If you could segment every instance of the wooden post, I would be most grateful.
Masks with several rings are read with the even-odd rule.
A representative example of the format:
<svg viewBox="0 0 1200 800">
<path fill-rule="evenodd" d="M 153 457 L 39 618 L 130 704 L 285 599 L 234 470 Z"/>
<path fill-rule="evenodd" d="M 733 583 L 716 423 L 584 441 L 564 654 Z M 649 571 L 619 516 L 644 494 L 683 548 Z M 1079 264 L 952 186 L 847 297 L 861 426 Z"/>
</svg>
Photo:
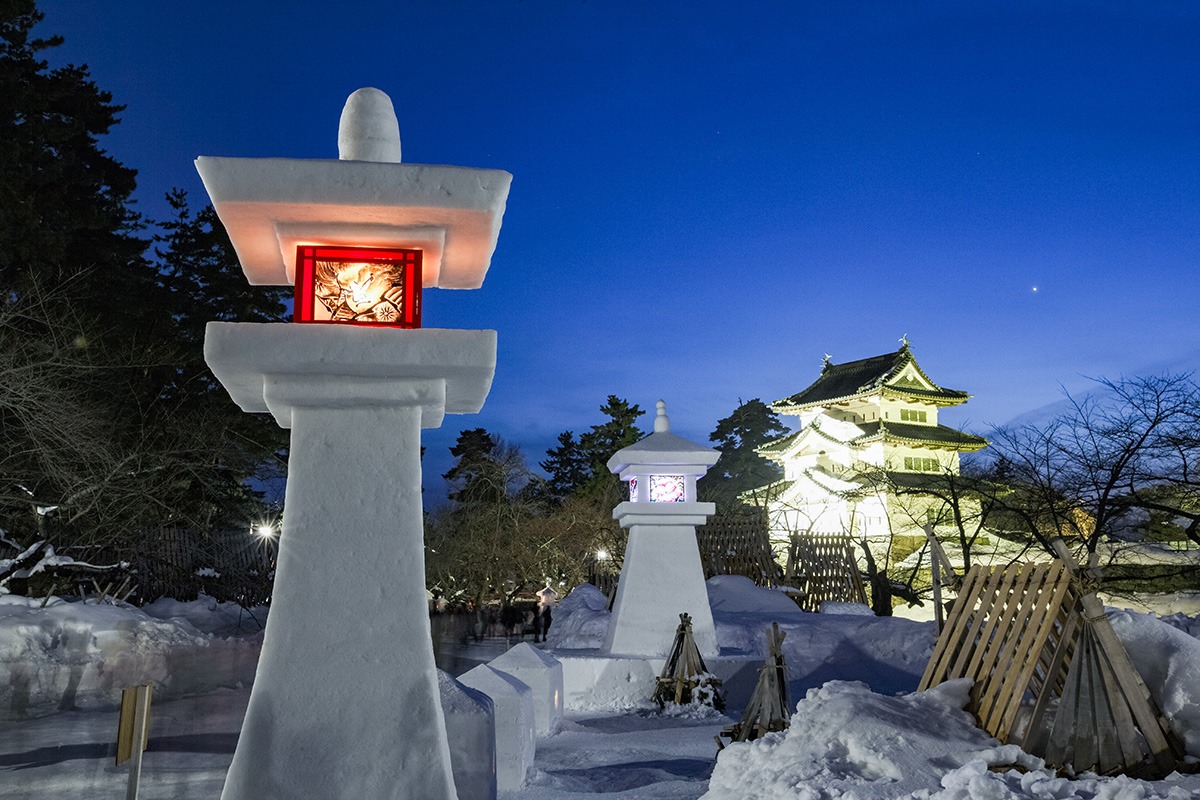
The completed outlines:
<svg viewBox="0 0 1200 800">
<path fill-rule="evenodd" d="M 117 766 L 132 758 L 126 800 L 136 800 L 139 792 L 142 755 L 148 741 L 149 713 L 152 691 L 151 684 L 125 688 L 122 693 L 122 700 L 118 726 L 118 736 L 116 760 Z"/>
<path fill-rule="evenodd" d="M 940 566 L 937 549 L 932 547 L 930 552 L 931 560 L 931 564 L 933 596 L 933 600 L 935 607 L 935 618 L 937 629 L 940 634 L 944 627 L 944 619 L 942 599 L 942 592 Z"/>
</svg>

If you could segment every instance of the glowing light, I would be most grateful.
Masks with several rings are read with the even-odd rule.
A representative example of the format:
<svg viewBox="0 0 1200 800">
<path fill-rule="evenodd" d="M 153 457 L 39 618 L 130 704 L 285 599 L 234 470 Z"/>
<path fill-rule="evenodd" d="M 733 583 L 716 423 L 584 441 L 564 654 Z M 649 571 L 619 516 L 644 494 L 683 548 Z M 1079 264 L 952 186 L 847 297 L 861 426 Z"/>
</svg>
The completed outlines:
<svg viewBox="0 0 1200 800">
<path fill-rule="evenodd" d="M 253 533 L 260 538 L 265 539 L 275 538 L 276 530 L 273 525 L 265 523 L 260 523 L 252 526 Z"/>
<path fill-rule="evenodd" d="M 683 475 L 650 475 L 650 502 L 685 502 L 685 480 Z"/>
<path fill-rule="evenodd" d="M 600 549 L 596 551 L 595 557 L 597 561 L 605 561 L 609 559 L 609 554 L 605 549 Z"/>
<path fill-rule="evenodd" d="M 421 327 L 420 310 L 422 263 L 422 251 L 414 249 L 388 249 L 299 246 L 297 250 L 295 313 L 295 322 L 325 322 L 410 328 Z"/>
</svg>

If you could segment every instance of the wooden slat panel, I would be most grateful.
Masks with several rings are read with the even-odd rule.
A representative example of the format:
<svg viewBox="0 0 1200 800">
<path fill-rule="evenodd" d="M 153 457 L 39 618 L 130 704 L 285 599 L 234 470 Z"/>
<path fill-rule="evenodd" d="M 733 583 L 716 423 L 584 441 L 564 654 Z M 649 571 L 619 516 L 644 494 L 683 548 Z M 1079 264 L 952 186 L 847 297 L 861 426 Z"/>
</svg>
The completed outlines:
<svg viewBox="0 0 1200 800">
<path fill-rule="evenodd" d="M 854 553 L 854 546 L 850 538 L 842 535 L 822 534 L 793 535 L 792 543 L 797 571 L 805 575 L 804 589 L 805 593 L 800 605 L 807 611 L 819 611 L 821 604 L 827 601 L 867 603 L 867 598 Z"/>
<path fill-rule="evenodd" d="M 1060 561 L 1048 564 L 1039 581 L 1036 603 L 1029 603 L 1030 612 L 1019 624 L 1018 635 L 1012 648 L 1013 666 L 1005 676 L 991 716 L 985 729 L 1005 741 L 1011 735 L 1024 694 L 1030 686 L 1033 674 L 1044 653 L 1050 652 L 1047 645 L 1057 614 L 1069 586 L 1069 577 Z"/>
<path fill-rule="evenodd" d="M 982 594 L 986 591 L 992 572 L 981 566 L 975 566 L 968 572 L 945 626 L 935 645 L 933 653 L 919 685 L 919 690 L 925 690 L 957 676 L 951 674 L 950 668 L 961 650 L 972 640 L 969 630 Z"/>
<path fill-rule="evenodd" d="M 983 729 L 1002 741 L 1009 741 L 1024 697 L 1031 692 L 1035 703 L 1021 744 L 1027 751 L 1044 757 L 1049 765 L 1108 772 L 1143 767 L 1148 753 L 1159 776 L 1166 774 L 1183 752 L 1180 744 L 1156 708 L 1093 594 L 1082 594 L 1074 575 L 1074 560 L 1034 566 L 1018 565 L 985 571 L 977 566 L 968 574 L 946 626 L 937 643 L 921 683 L 922 690 L 952 678 L 970 677 L 975 680 L 969 710 L 975 713 Z"/>
</svg>

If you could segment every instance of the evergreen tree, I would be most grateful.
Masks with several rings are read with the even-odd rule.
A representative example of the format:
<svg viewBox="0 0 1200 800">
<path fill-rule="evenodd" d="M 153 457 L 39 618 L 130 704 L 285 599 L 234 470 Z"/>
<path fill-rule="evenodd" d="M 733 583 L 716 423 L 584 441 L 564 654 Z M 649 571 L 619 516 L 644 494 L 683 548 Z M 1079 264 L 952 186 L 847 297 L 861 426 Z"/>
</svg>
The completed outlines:
<svg viewBox="0 0 1200 800">
<path fill-rule="evenodd" d="M 610 394 L 605 403 L 599 410 L 609 418 L 599 425 L 593 426 L 587 433 L 580 435 L 580 448 L 584 457 L 587 461 L 593 477 L 597 475 L 608 474 L 607 462 L 611 456 L 621 449 L 637 442 L 646 435 L 636 426 L 637 418 L 645 413 L 637 404 L 630 405 L 627 401 Z"/>
<path fill-rule="evenodd" d="M 166 196 L 176 216 L 161 224 L 155 252 L 162 301 L 171 321 L 171 357 L 169 365 L 157 370 L 149 384 L 158 387 L 155 412 L 162 414 L 162 425 L 196 430 L 206 440 L 213 467 L 202 481 L 193 479 L 178 502 L 187 509 L 189 497 L 209 510 L 204 516 L 209 524 L 233 524 L 248 517 L 257 498 L 246 490 L 245 481 L 250 477 L 269 478 L 280 474 L 288 435 L 270 416 L 247 414 L 237 407 L 209 371 L 203 357 L 203 337 L 209 320 L 235 320 L 241 322 L 280 322 L 286 320 L 288 287 L 251 286 L 247 281 L 227 234 L 210 204 L 193 215 L 184 192 L 177 189 Z"/>
<path fill-rule="evenodd" d="M 105 153 L 97 141 L 115 125 L 121 108 L 91 81 L 86 67 L 68 66 L 51 70 L 40 54 L 62 43 L 61 37 L 34 38 L 31 31 L 42 18 L 32 0 L 8 0 L 0 11 L 0 284 L 7 294 L 28 291 L 36 280 L 39 290 L 52 292 L 63 283 L 83 284 L 76 301 L 86 313 L 105 312 L 104 332 L 119 327 L 121 337 L 141 328 L 153 309 L 142 305 L 155 282 L 153 271 L 142 257 L 147 242 L 135 236 L 141 221 L 128 207 L 137 174 Z"/>
<path fill-rule="evenodd" d="M 450 483 L 449 500 L 460 505 L 503 502 L 509 495 L 509 475 L 505 469 L 506 449 L 499 439 L 482 428 L 462 430 L 455 445 L 450 448 L 450 453 L 458 459 L 450 470 L 442 476 Z"/>
<path fill-rule="evenodd" d="M 615 492 L 620 494 L 619 481 L 608 470 L 607 461 L 619 450 L 640 440 L 644 435 L 635 423 L 644 413 L 639 406 L 610 394 L 599 410 L 608 418 L 604 422 L 593 426 L 576 440 L 572 431 L 562 432 L 558 437 L 558 446 L 547 451 L 547 459 L 539 464 L 550 475 L 547 485 L 550 496 L 560 502 L 571 495 L 584 495 L 602 504 L 612 500 Z"/>
<path fill-rule="evenodd" d="M 724 513 L 744 503 L 739 497 L 745 492 L 762 487 L 780 478 L 782 474 L 779 466 L 756 453 L 755 449 L 786 433 L 787 429 L 773 410 L 759 399 L 755 399 L 740 404 L 728 417 L 719 420 L 709 439 L 717 444 L 717 448 L 722 454 L 716 465 L 698 482 L 698 491 L 706 500 L 718 503 Z"/>
<path fill-rule="evenodd" d="M 554 501 L 560 502 L 581 488 L 592 475 L 590 461 L 581 448 L 572 431 L 566 431 L 558 435 L 558 447 L 547 450 L 547 459 L 540 462 L 540 466 L 548 473 L 549 477 L 546 483 L 547 492 Z"/>
<path fill-rule="evenodd" d="M 44 53 L 62 42 L 60 37 L 37 38 L 33 30 L 42 18 L 31 0 L 11 0 L 0 6 L 0 527 L 25 545 L 49 536 L 61 548 L 104 547 L 115 558 L 129 560 L 154 541 L 145 534 L 158 525 L 179 524 L 192 529 L 246 523 L 258 501 L 243 481 L 282 448 L 281 431 L 238 410 L 205 368 L 202 353 L 203 324 L 211 318 L 277 319 L 282 311 L 279 291 L 248 288 L 211 208 L 192 216 L 181 193 L 171 196 L 177 217 L 165 224 L 156 260 L 147 259 L 141 219 L 129 209 L 136 173 L 105 153 L 98 142 L 116 123 L 121 108 L 90 80 L 86 67 L 49 68 Z"/>
</svg>

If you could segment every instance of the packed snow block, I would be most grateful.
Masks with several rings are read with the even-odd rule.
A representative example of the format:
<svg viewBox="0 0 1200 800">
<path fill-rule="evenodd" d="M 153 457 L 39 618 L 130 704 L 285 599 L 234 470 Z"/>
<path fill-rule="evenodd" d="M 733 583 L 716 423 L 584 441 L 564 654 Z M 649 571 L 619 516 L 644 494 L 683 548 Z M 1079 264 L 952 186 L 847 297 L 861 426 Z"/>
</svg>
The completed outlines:
<svg viewBox="0 0 1200 800">
<path fill-rule="evenodd" d="M 574 711 L 627 709 L 645 705 L 654 692 L 657 676 L 665 664 L 665 659 L 608 656 L 597 652 L 588 654 L 564 653 L 558 655 L 563 668 L 565 708 Z"/>
<path fill-rule="evenodd" d="M 536 733 L 533 691 L 527 684 L 486 664 L 482 664 L 459 676 L 458 682 L 488 696 L 494 705 L 496 756 L 496 783 L 499 791 L 510 791 L 523 788 L 529 768 L 533 767 L 536 748 Z"/>
<path fill-rule="evenodd" d="M 494 706 L 489 696 L 459 682 L 446 672 L 439 670 L 438 677 L 440 699 L 450 751 L 451 771 L 459 800 L 495 800 L 497 791 L 497 766 Z"/>
<path fill-rule="evenodd" d="M 646 706 L 654 693 L 658 676 L 662 671 L 667 659 L 611 656 L 598 651 L 583 652 L 555 652 L 562 665 L 564 681 L 564 707 L 570 711 L 620 710 Z M 755 655 L 738 655 L 705 659 L 709 671 L 724 683 L 723 691 L 729 712 L 740 710 L 748 700 L 756 682 L 762 659 Z"/>
<path fill-rule="evenodd" d="M 563 668 L 558 660 L 527 643 L 522 642 L 490 662 L 490 666 L 510 675 L 527 684 L 533 691 L 535 714 L 535 728 L 538 735 L 547 735 L 553 731 L 563 712 Z"/>
</svg>

